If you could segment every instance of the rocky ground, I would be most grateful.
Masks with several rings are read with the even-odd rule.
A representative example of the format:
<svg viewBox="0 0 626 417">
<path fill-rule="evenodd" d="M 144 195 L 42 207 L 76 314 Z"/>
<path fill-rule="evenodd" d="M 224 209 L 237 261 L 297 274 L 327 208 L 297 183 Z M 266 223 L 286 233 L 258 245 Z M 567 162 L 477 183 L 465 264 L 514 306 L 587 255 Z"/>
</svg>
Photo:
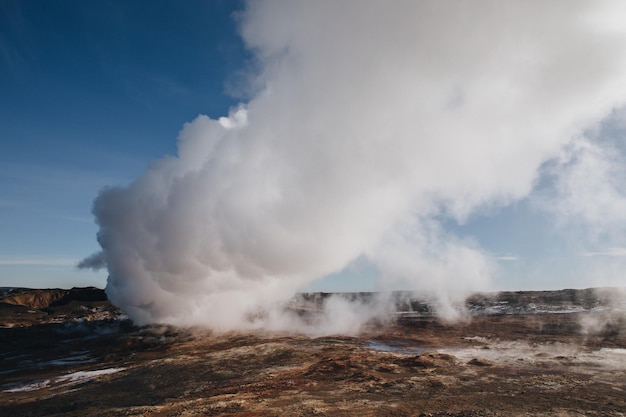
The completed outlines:
<svg viewBox="0 0 626 417">
<path fill-rule="evenodd" d="M 64 292 L 48 295 L 17 289 L 0 296 L 0 415 L 17 416 L 451 416 L 626 416 L 626 323 L 623 312 L 594 291 L 511 293 L 472 296 L 468 304 L 472 320 L 455 324 L 441 323 L 415 300 L 416 314 L 400 314 L 396 323 L 380 327 L 372 326 L 358 337 L 337 336 L 313 338 L 300 335 L 256 333 L 238 334 L 217 334 L 199 329 L 182 329 L 165 326 L 135 327 L 95 289 L 51 290 Z"/>
</svg>

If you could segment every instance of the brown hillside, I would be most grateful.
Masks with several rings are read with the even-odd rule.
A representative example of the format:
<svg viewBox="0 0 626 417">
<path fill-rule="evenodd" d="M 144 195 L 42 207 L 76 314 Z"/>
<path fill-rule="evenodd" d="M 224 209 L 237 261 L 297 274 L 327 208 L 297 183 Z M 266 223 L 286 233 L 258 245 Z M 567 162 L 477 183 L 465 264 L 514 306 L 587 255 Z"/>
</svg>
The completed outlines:
<svg viewBox="0 0 626 417">
<path fill-rule="evenodd" d="M 72 288 L 71 290 L 57 289 L 42 289 L 22 290 L 18 293 L 12 293 L 0 298 L 0 302 L 14 305 L 23 306 L 35 309 L 41 309 L 56 306 L 64 305 L 72 301 L 107 301 L 106 293 L 102 290 L 94 287 L 88 287 L 86 288 Z"/>
<path fill-rule="evenodd" d="M 35 309 L 40 309 L 48 307 L 51 304 L 64 298 L 69 292 L 69 290 L 55 289 L 38 289 L 34 290 L 30 290 L 16 294 L 10 294 L 0 299 L 0 301 L 9 304 L 23 306 Z"/>
</svg>

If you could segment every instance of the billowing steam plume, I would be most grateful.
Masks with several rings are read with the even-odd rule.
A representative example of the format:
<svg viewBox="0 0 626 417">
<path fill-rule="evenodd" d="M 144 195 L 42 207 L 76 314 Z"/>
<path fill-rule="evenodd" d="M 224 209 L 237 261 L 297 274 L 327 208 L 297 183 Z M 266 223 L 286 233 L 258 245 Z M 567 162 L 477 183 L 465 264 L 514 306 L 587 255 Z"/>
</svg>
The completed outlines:
<svg viewBox="0 0 626 417">
<path fill-rule="evenodd" d="M 129 187 L 104 189 L 93 204 L 103 255 L 91 259 L 109 268 L 107 294 L 136 321 L 207 325 L 220 330 L 252 327 L 289 328 L 298 324 L 277 306 L 309 283 L 365 258 L 380 270 L 379 287 L 412 289 L 438 297 L 442 311 L 488 281 L 493 265 L 477 243 L 452 236 L 438 223 L 443 218 L 461 221 L 480 207 L 506 205 L 530 194 L 543 163 L 554 158 L 626 99 L 626 3 L 619 1 L 358 1 L 256 1 L 248 3 L 239 20 L 241 35 L 259 63 L 260 70 L 249 82 L 258 90 L 253 98 L 217 121 L 202 115 L 184 126 L 178 140 L 178 155 L 157 161 Z M 355 308 L 334 301 L 329 303 L 327 331 L 349 331 L 357 323 L 380 312 Z"/>
</svg>

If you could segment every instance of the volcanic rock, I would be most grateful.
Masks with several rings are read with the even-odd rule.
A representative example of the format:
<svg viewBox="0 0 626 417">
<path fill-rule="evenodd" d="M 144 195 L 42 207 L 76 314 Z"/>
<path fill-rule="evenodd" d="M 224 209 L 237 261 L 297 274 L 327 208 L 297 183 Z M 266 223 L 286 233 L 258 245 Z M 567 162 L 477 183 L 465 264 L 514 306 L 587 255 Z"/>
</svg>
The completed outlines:
<svg viewBox="0 0 626 417">
<path fill-rule="evenodd" d="M 521 294 L 519 300 L 510 294 L 479 296 L 472 301 L 482 303 L 469 320 L 458 323 L 440 322 L 429 313 L 401 314 L 396 323 L 374 324 L 357 337 L 332 336 L 312 338 L 304 335 L 266 332 L 218 333 L 203 329 L 183 329 L 165 325 L 136 326 L 122 316 L 114 306 L 93 294 L 67 291 L 64 296 L 49 295 L 47 306 L 36 307 L 0 302 L 0 415 L 31 416 L 270 416 L 454 416 L 458 417 L 597 416 L 626 416 L 626 321 L 612 320 L 611 332 L 587 332 L 581 323 L 600 322 L 604 315 L 624 312 L 585 293 Z M 493 313 L 489 308 L 505 301 L 511 306 Z M 37 297 L 22 296 L 14 299 L 31 300 Z M 518 300 L 532 301 L 533 308 Z M 63 306 L 54 303 L 69 299 Z"/>
</svg>

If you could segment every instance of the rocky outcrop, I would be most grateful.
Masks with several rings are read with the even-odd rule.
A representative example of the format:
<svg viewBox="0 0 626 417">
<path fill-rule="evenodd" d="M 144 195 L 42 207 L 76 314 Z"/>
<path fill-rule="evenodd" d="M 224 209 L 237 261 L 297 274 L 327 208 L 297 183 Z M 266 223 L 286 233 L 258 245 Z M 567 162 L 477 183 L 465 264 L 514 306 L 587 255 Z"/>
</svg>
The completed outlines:
<svg viewBox="0 0 626 417">
<path fill-rule="evenodd" d="M 40 289 L 8 288 L 0 294 L 0 328 L 5 328 L 29 326 L 51 323 L 60 323 L 70 321 L 85 321 L 114 319 L 121 314 L 118 308 L 111 304 L 106 297 L 104 290 L 93 287 L 86 288 L 58 289 Z"/>
</svg>

